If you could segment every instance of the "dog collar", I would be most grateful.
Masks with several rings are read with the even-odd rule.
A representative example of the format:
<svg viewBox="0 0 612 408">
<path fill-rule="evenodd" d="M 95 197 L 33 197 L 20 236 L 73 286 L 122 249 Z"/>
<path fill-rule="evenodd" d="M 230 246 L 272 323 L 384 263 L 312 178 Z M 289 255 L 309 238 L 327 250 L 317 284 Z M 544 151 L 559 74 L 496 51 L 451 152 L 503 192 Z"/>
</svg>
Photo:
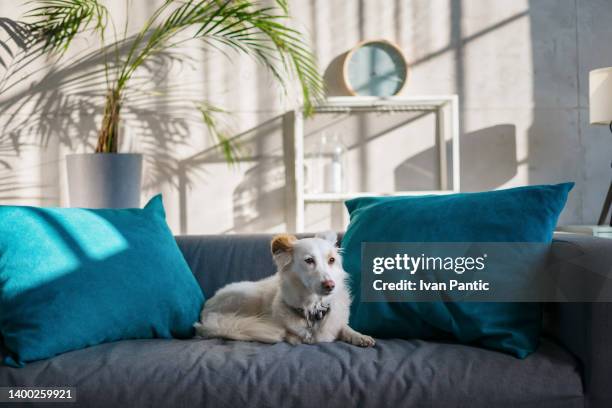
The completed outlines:
<svg viewBox="0 0 612 408">
<path fill-rule="evenodd" d="M 293 307 L 285 303 L 289 309 L 290 309 L 298 316 L 305 319 L 310 322 L 311 321 L 319 321 L 323 320 L 329 311 L 330 306 L 322 306 L 316 310 L 308 312 L 303 308 L 299 308 Z"/>
</svg>

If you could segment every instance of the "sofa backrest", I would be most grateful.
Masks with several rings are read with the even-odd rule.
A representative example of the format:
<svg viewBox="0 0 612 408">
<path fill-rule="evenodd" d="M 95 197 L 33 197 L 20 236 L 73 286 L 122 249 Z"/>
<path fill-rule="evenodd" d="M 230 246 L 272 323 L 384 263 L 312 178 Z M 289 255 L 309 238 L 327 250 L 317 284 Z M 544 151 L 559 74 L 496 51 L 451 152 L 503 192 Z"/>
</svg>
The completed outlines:
<svg viewBox="0 0 612 408">
<path fill-rule="evenodd" d="M 206 297 L 211 298 L 217 290 L 229 283 L 245 280 L 258 280 L 275 273 L 275 268 L 270 251 L 270 242 L 272 235 L 216 235 L 194 236 L 177 236 L 177 242 Z"/>
<path fill-rule="evenodd" d="M 202 288 L 206 298 L 210 298 L 220 288 L 229 283 L 245 280 L 258 280 L 275 273 L 275 268 L 270 251 L 270 244 L 273 234 L 232 235 L 225 235 L 177 236 L 177 242 L 197 280 Z M 581 242 L 589 238 L 570 234 L 556 234 L 553 243 L 554 253 L 562 258 L 576 256 L 576 251 L 581 252 Z M 313 236 L 311 234 L 302 234 L 297 237 Z M 343 237 L 340 233 L 339 240 Z"/>
</svg>

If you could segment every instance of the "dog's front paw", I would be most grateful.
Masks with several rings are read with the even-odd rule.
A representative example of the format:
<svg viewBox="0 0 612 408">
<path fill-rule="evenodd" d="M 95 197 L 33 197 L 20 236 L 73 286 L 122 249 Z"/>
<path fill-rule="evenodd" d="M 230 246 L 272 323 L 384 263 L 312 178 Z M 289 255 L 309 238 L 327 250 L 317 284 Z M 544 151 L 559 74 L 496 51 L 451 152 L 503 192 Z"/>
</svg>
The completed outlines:
<svg viewBox="0 0 612 408">
<path fill-rule="evenodd" d="M 371 337 L 366 335 L 360 334 L 356 334 L 358 335 L 353 336 L 351 340 L 351 344 L 361 347 L 373 347 L 375 344 L 375 339 Z"/>
<path fill-rule="evenodd" d="M 288 333 L 285 338 L 286 342 L 294 346 L 302 343 L 302 340 L 297 336 L 293 334 L 289 333 Z"/>
<path fill-rule="evenodd" d="M 311 333 L 305 333 L 305 334 L 301 339 L 301 341 L 305 344 L 313 344 L 315 343 L 315 339 L 312 335 Z"/>
</svg>

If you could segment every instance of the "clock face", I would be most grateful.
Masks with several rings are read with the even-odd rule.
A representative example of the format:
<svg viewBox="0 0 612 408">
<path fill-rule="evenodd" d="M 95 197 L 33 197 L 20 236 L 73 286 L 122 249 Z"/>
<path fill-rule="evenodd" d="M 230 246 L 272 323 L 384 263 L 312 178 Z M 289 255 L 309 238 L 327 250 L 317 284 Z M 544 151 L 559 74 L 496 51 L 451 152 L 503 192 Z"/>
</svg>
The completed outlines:
<svg viewBox="0 0 612 408">
<path fill-rule="evenodd" d="M 378 96 L 382 97 L 395 95 L 403 88 L 408 76 L 408 68 L 404 56 L 398 48 L 385 41 L 366 42 L 349 54 L 345 67 L 345 79 L 348 87 L 354 94 L 364 96 Z"/>
</svg>

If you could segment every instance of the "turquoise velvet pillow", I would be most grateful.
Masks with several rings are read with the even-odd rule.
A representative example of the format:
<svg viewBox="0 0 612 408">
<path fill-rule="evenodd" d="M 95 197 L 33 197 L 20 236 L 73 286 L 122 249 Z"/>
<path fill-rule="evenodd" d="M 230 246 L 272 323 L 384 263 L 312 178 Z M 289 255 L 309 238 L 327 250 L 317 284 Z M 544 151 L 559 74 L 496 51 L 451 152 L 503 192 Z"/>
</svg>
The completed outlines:
<svg viewBox="0 0 612 408">
<path fill-rule="evenodd" d="M 0 331 L 10 355 L 4 359 L 8 365 L 19 366 L 26 362 L 47 358 L 68 351 L 120 339 L 190 337 L 204 300 L 202 292 L 180 251 L 166 222 L 162 198 L 158 194 L 142 209 L 91 209 L 0 206 Z"/>
<path fill-rule="evenodd" d="M 357 330 L 381 338 L 397 337 L 403 338 L 452 339 L 510 353 L 522 359 L 537 348 L 541 329 L 541 305 L 536 303 L 434 302 L 405 302 L 401 303 L 371 302 L 360 302 L 361 256 L 361 242 L 550 242 L 558 217 L 564 206 L 573 183 L 554 185 L 532 186 L 487 192 L 417 197 L 367 197 L 346 201 L 351 223 L 342 241 L 344 252 L 343 266 L 349 274 L 354 299 L 351 310 L 350 325 Z"/>
</svg>

